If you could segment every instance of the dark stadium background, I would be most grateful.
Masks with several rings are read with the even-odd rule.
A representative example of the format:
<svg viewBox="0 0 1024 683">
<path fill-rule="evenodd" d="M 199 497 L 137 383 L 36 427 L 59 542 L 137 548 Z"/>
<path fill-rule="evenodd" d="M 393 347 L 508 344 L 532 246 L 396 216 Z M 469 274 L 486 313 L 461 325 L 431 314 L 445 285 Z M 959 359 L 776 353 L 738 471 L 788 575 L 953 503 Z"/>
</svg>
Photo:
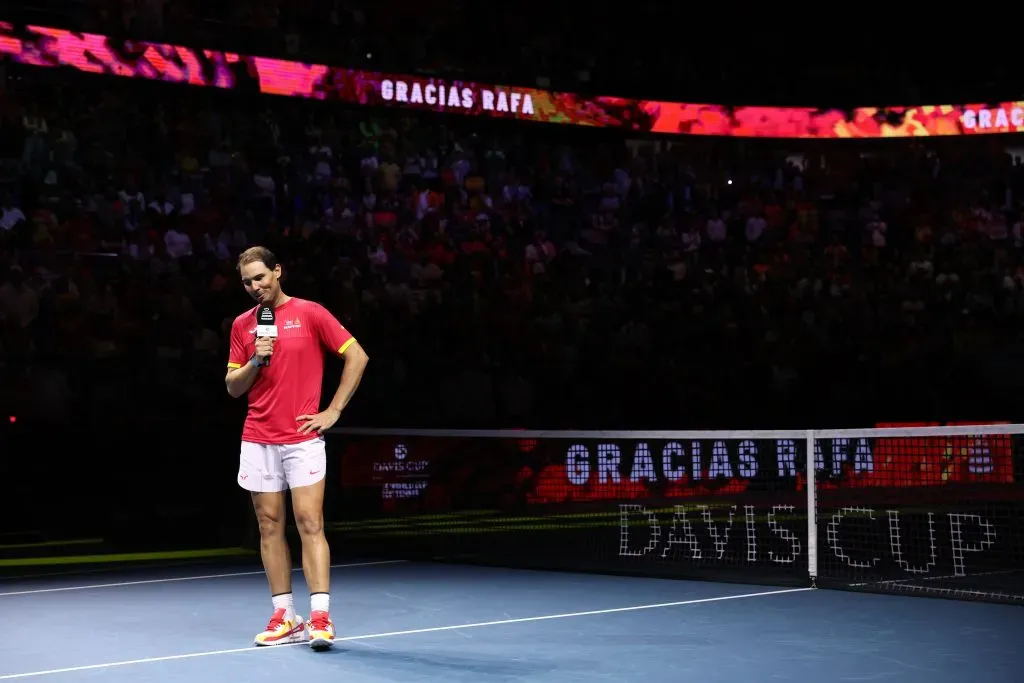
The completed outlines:
<svg viewBox="0 0 1024 683">
<path fill-rule="evenodd" d="M 139 217 L 154 242 L 174 224 L 196 235 L 223 226 L 274 249 L 285 260 L 288 292 L 321 299 L 351 328 L 373 358 L 367 376 L 339 427 L 391 429 L 799 429 L 1020 421 L 1022 244 L 979 237 L 972 212 L 983 209 L 1012 227 L 1023 215 L 1018 135 L 876 140 L 776 140 L 652 135 L 261 96 L 250 81 L 229 92 L 21 65 L 7 59 L 0 74 L 0 191 L 24 211 L 30 228 L 2 236 L 0 274 L 45 272 L 46 292 L 31 326 L 3 323 L 0 474 L 7 512 L 0 528 L 0 572 L 14 574 L 123 562 L 176 561 L 225 550 L 248 562 L 256 539 L 245 495 L 233 485 L 243 405 L 223 391 L 224 321 L 248 306 L 228 259 L 201 252 L 156 269 L 121 253 L 125 231 L 80 209 L 94 193 L 142 190 L 148 199 L 198 183 L 207 197 L 189 217 Z M 1020 92 L 1010 60 L 992 59 L 980 70 L 956 52 L 907 43 L 898 53 L 822 31 L 704 31 L 690 12 L 642 2 L 611 22 L 529 1 L 511 6 L 417 3 L 177 3 L 158 19 L 146 3 L 36 1 L 11 5 L 0 20 L 181 45 L 370 70 L 601 95 L 734 105 L 849 107 L 1015 101 Z M 679 562 L 678 547 L 639 563 L 617 555 L 621 516 L 614 500 L 640 503 L 670 518 L 677 499 L 659 485 L 584 501 L 564 501 L 564 481 L 556 477 L 554 501 L 543 494 L 543 471 L 566 450 L 563 442 L 526 445 L 519 439 L 438 441 L 414 449 L 431 453 L 430 485 L 416 501 L 382 498 L 380 478 L 359 471 L 395 450 L 394 440 L 339 434 L 328 439 L 333 467 L 328 516 L 337 554 L 411 557 L 789 583 L 805 582 L 799 563 L 744 562 L 736 536 L 719 562 Z M 381 144 L 380 131 L 397 131 L 396 153 L 469 151 L 488 190 L 509 169 L 532 186 L 531 206 L 492 216 L 491 231 L 506 241 L 450 262 L 437 304 L 409 281 L 410 256 L 400 270 L 373 267 L 374 234 L 304 234 L 330 188 L 302 179 L 298 169 L 314 168 L 312 128 L 324 131 L 359 203 L 361 155 Z M 1002 454 L 998 482 L 956 473 L 951 484 L 875 494 L 841 473 L 826 505 L 897 504 L 920 540 L 931 511 L 979 512 L 1007 526 L 1009 537 L 988 560 L 997 570 L 1024 560 L 1019 484 L 1024 466 L 1017 437 L 986 444 Z M 673 233 L 751 200 L 775 198 L 794 225 L 812 213 L 823 227 L 846 207 L 847 229 L 835 232 L 850 261 L 837 266 L 825 235 L 796 247 L 781 230 L 766 245 L 748 249 L 737 221 L 725 248 L 680 259 L 679 247 L 643 234 L 636 250 L 630 225 L 656 225 L 683 169 L 693 172 L 694 205 L 671 215 Z M 566 252 L 586 229 L 598 199 L 582 195 L 573 211 L 554 211 L 559 158 L 570 149 L 579 187 L 599 187 L 640 148 L 667 181 L 618 209 L 619 231 L 592 262 Z M 786 505 L 806 508 L 799 481 L 756 477 L 736 490 L 702 492 L 720 522 L 734 503 L 738 531 L 745 506 Z M 956 245 L 937 248 L 931 264 L 960 277 L 952 292 L 920 273 L 922 225 L 957 233 Z M 21 115 L 37 110 L 76 141 L 50 139 L 47 160 L 29 153 Z M 856 282 L 856 304 L 824 298 L 802 308 L 791 289 L 802 276 L 839 286 Z M 188 175 L 179 155 L 209 159 L 214 112 L 235 170 Z M 524 251 L 542 227 L 561 249 L 542 277 L 527 278 Z M 889 230 L 881 250 L 866 249 L 864 208 L 875 198 Z M 885 521 L 849 532 L 864 552 L 885 551 Z M 767 262 L 782 276 L 752 296 L 749 279 Z M 896 460 L 936 459 L 931 445 L 907 441 Z M 438 230 L 397 203 L 397 226 Z M 255 190 L 253 172 L 278 178 L 274 200 Z M 473 224 L 484 207 L 451 208 L 452 224 Z M 763 511 L 754 522 L 768 544 L 779 541 Z M 673 284 L 665 263 L 687 263 L 687 282 Z M 784 191 L 754 184 L 785 168 Z M 592 298 L 592 326 L 579 326 L 580 300 Z M 983 585 L 1020 594 L 1019 576 Z M 479 403 L 458 394 L 491 381 Z M 324 379 L 332 392 L 341 367 L 334 364 Z M 803 177 L 807 195 L 794 192 L 793 175 Z"/>
</svg>

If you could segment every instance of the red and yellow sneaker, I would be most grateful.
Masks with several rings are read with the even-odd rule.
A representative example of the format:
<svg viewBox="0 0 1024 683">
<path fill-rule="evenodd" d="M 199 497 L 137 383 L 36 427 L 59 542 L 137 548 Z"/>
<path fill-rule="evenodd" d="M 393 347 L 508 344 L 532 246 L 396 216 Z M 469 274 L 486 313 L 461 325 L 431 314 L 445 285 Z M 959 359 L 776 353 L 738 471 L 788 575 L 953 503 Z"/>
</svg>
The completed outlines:
<svg viewBox="0 0 1024 683">
<path fill-rule="evenodd" d="M 310 613 L 310 618 L 307 623 L 308 637 L 311 647 L 315 649 L 326 649 L 332 647 L 335 636 L 335 631 L 333 623 L 330 619 L 328 612 L 320 611 L 314 611 Z"/>
<path fill-rule="evenodd" d="M 305 625 L 301 616 L 296 615 L 293 620 L 286 619 L 286 609 L 276 609 L 273 614 L 264 631 L 256 635 L 255 644 L 259 646 L 269 646 L 300 642 Z"/>
</svg>

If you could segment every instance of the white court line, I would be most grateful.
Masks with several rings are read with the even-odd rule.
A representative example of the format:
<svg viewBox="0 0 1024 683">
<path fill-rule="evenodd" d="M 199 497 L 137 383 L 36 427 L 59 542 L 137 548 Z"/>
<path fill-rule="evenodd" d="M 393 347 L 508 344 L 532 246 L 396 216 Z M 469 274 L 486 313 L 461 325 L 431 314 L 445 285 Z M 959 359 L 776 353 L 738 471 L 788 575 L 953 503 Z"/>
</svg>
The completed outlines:
<svg viewBox="0 0 1024 683">
<path fill-rule="evenodd" d="M 0 593 L 0 597 L 82 590 L 130 586 L 187 581 L 201 580 L 247 576 L 265 574 L 263 570 L 252 571 L 165 578 L 122 582 L 99 584 L 91 584 L 7 592 Z M 355 563 L 348 563 L 331 565 L 331 569 L 340 568 L 372 566 L 405 563 L 407 560 L 384 560 Z M 294 568 L 292 572 L 301 571 L 301 568 Z"/>
<path fill-rule="evenodd" d="M 783 589 L 753 593 L 615 608 L 481 622 L 369 634 L 336 638 L 336 642 L 356 641 L 417 634 L 438 632 L 559 619 L 637 611 L 759 597 L 818 590 L 814 588 L 806 588 Z M 296 645 L 302 645 L 308 647 L 308 643 L 292 643 L 270 647 L 251 646 L 239 648 L 147 658 L 14 674 L 0 675 L 0 680 L 11 680 L 57 674 L 102 669 L 141 664 L 259 651 L 272 651 Z"/>
</svg>

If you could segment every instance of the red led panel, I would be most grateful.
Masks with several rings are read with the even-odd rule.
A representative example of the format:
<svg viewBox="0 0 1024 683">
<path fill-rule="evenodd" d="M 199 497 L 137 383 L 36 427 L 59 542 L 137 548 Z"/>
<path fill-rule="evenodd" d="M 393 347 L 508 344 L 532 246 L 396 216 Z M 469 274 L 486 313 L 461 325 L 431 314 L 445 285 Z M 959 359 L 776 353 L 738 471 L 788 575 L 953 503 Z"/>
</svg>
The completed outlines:
<svg viewBox="0 0 1024 683">
<path fill-rule="evenodd" d="M 43 67 L 71 67 L 84 72 L 228 89 L 239 88 L 241 79 L 253 81 L 261 92 L 273 95 L 340 101 L 374 107 L 388 107 L 618 129 L 647 133 L 746 137 L 848 139 L 1010 133 L 1024 131 L 1024 102 L 960 105 L 865 107 L 848 110 L 792 107 L 732 106 L 588 96 L 543 90 L 374 72 L 139 41 L 116 42 L 104 36 L 38 26 L 17 27 L 0 21 L 0 56 L 18 63 Z"/>
</svg>

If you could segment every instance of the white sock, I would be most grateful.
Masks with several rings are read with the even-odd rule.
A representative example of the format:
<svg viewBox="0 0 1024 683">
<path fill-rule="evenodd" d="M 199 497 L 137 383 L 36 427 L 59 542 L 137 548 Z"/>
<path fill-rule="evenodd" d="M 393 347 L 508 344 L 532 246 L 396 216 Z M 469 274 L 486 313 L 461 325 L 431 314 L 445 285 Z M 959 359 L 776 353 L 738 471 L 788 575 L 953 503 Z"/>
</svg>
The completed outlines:
<svg viewBox="0 0 1024 683">
<path fill-rule="evenodd" d="M 330 597 L 329 593 L 314 593 L 310 595 L 311 607 L 311 612 L 321 611 L 324 612 L 329 612 Z"/>
<path fill-rule="evenodd" d="M 285 619 L 295 621 L 294 601 L 292 593 L 285 593 L 272 596 L 272 600 L 274 609 L 285 609 Z"/>
</svg>

